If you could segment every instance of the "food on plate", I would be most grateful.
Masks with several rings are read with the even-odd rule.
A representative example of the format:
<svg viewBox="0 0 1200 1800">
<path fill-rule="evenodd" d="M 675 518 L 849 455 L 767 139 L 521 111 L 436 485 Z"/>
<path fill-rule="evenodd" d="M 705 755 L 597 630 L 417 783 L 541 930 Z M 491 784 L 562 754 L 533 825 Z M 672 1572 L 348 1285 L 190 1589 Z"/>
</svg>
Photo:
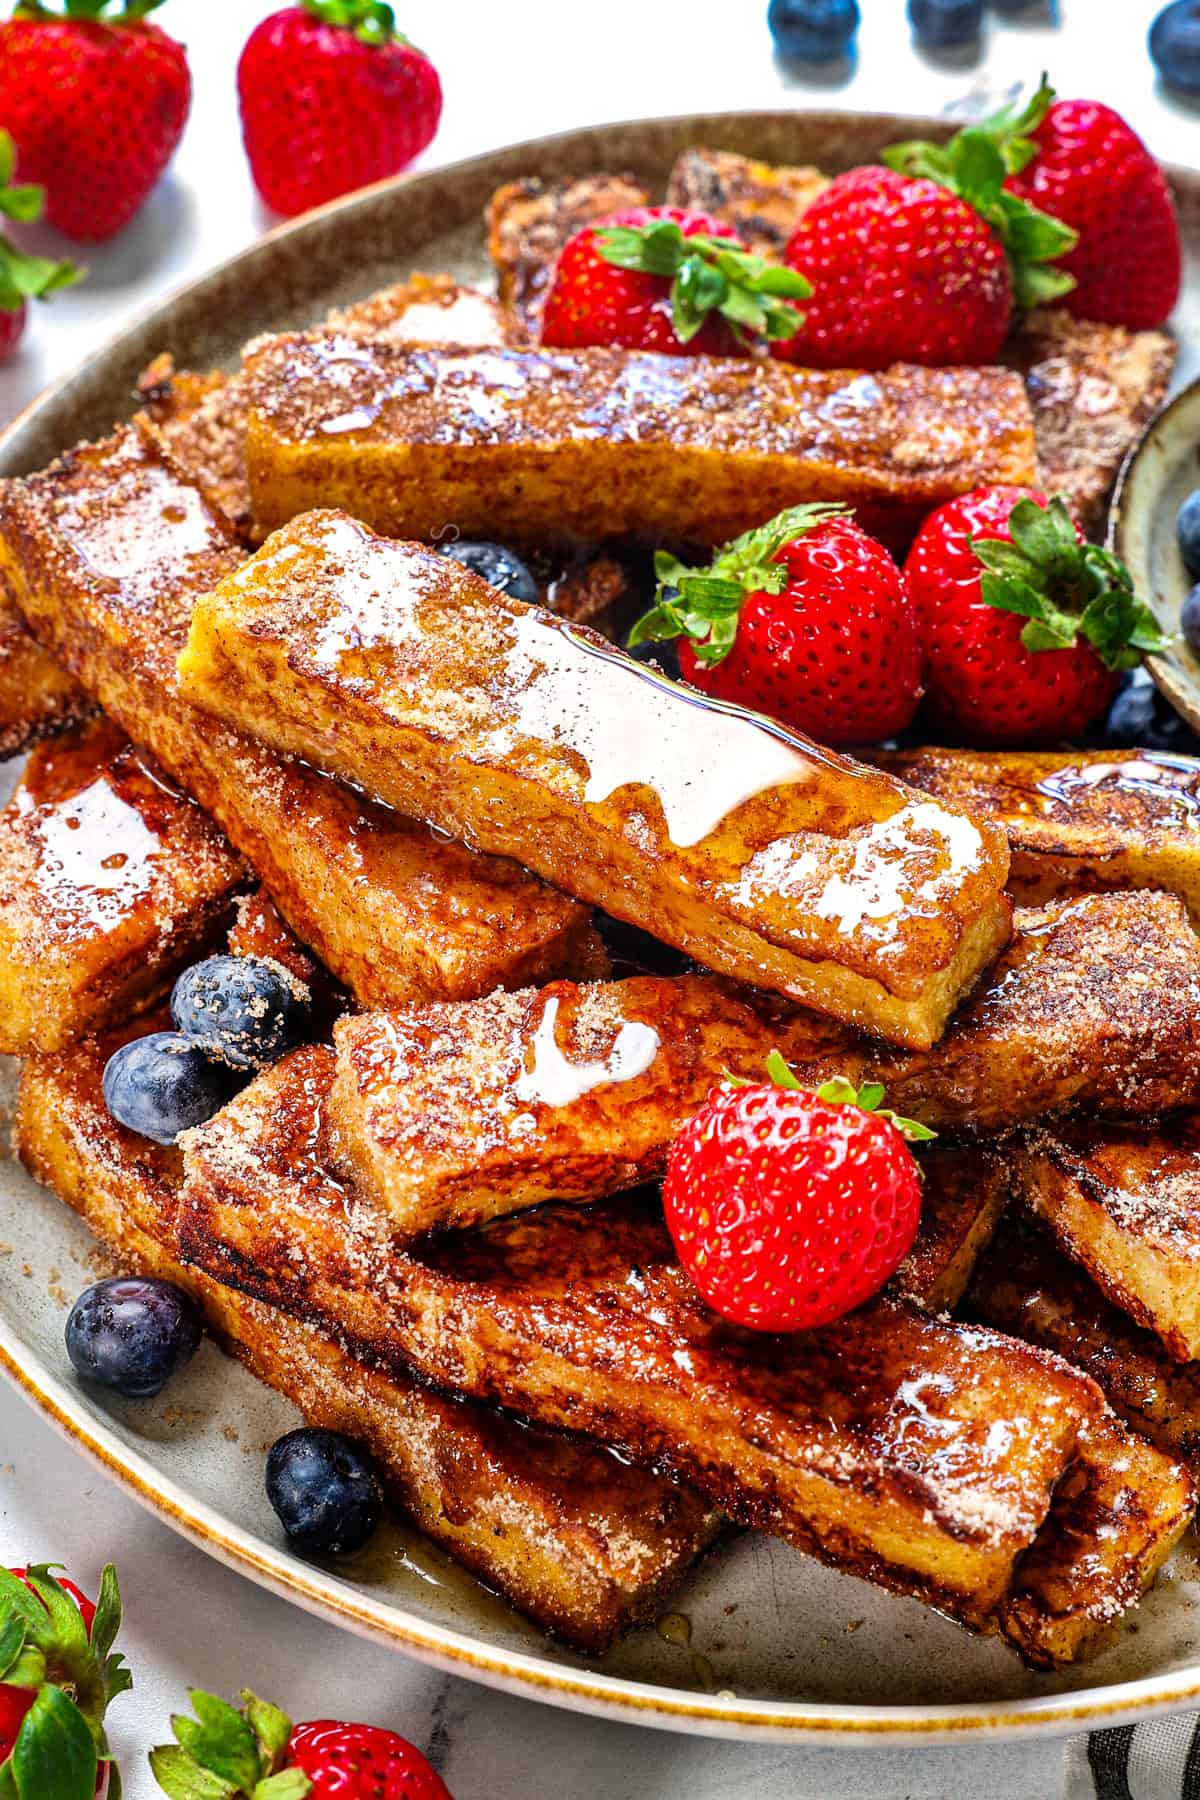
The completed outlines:
<svg viewBox="0 0 1200 1800">
<path fill-rule="evenodd" d="M 398 1733 L 379 1727 L 326 1719 L 295 1724 L 275 1706 L 243 1689 L 241 1710 L 215 1696 L 192 1690 L 195 1719 L 179 1715 L 171 1720 L 176 1742 L 150 1751 L 150 1765 L 158 1785 L 175 1800 L 180 1796 L 222 1794 L 223 1800 L 251 1800 L 277 1792 L 282 1800 L 420 1800 L 452 1800 L 448 1789 L 423 1755 Z"/>
<path fill-rule="evenodd" d="M 1176 530 L 1180 553 L 1186 569 L 1191 576 L 1200 580 L 1200 487 L 1191 491 L 1180 507 L 1176 522 Z"/>
<path fill-rule="evenodd" d="M 267 1496 L 290 1542 L 309 1554 L 346 1554 L 363 1547 L 375 1533 L 382 1515 L 382 1491 L 371 1460 L 354 1441 L 340 1433 L 321 1428 L 304 1427 L 284 1435 L 273 1444 L 266 1462 L 265 1481 Z"/>
<path fill-rule="evenodd" d="M 266 1067 L 303 1040 L 309 1020 L 311 994 L 285 965 L 244 954 L 214 955 L 187 968 L 176 981 L 169 1004 L 175 1029 L 212 1056 L 235 1068 L 255 1071 Z"/>
<path fill-rule="evenodd" d="M 70 1309 L 65 1330 L 66 1349 L 73 1367 L 83 1379 L 132 1399 L 153 1398 L 196 1353 L 201 1339 L 200 1319 L 188 1296 L 173 1284 L 150 1276 L 108 1277 L 85 1290 Z"/>
<path fill-rule="evenodd" d="M 928 508 L 985 483 L 1031 481 L 1035 440 L 1020 379 L 1003 370 L 896 368 L 873 374 L 798 369 L 752 358 L 679 357 L 620 350 L 477 350 L 363 343 L 319 332 L 282 334 L 251 348 L 246 361 L 250 390 L 247 448 L 254 512 L 263 533 L 314 507 L 343 505 L 369 524 L 398 536 L 434 538 L 451 520 L 463 534 L 520 544 L 631 534 L 659 543 L 722 543 L 793 503 L 821 500 L 852 504 L 863 527 L 904 543 Z"/>
<path fill-rule="evenodd" d="M 648 191 L 630 175 L 598 175 L 547 183 L 536 177 L 526 177 L 496 189 L 489 202 L 486 218 L 489 251 L 497 276 L 497 294 L 500 308 L 512 321 L 520 341 L 536 341 L 546 293 L 557 257 L 565 241 L 581 228 L 620 211 L 645 206 L 651 201 Z"/>
<path fill-rule="evenodd" d="M 225 1062 L 208 1055 L 202 1047 L 177 1031 L 159 1031 L 123 1044 L 109 1060 L 104 1072 L 104 1098 L 111 1115 L 127 1128 L 164 1145 L 173 1145 L 184 1131 L 207 1120 L 244 1084 L 245 1077 Z"/>
<path fill-rule="evenodd" d="M 55 1576 L 50 1565 L 39 1564 L 13 1570 L 0 1568 L 0 1617 L 4 1622 L 5 1680 L 0 1683 L 0 1779 L 12 1794 L 23 1797 L 48 1793 L 47 1776 L 58 1800 L 101 1800 L 118 1790 L 103 1724 L 108 1705 L 133 1684 L 122 1655 L 112 1648 L 121 1624 L 121 1603 L 117 1579 L 111 1564 L 103 1569 L 95 1605 L 69 1578 Z"/>
<path fill-rule="evenodd" d="M 802 211 L 828 184 L 828 178 L 812 166 L 773 165 L 729 152 L 696 146 L 683 149 L 677 158 L 667 182 L 666 204 L 725 219 L 750 250 L 778 261 Z M 840 10 L 843 0 L 833 0 L 833 7 Z M 828 8 L 831 0 L 819 0 Z"/>
<path fill-rule="evenodd" d="M 751 708 L 835 747 L 869 744 L 900 734 L 912 723 L 921 695 L 922 650 L 900 572 L 886 550 L 859 528 L 846 508 L 822 505 L 793 507 L 723 547 L 708 567 L 695 571 L 662 552 L 656 560 L 658 583 L 655 607 L 635 625 L 629 644 L 677 639 L 681 677 L 696 688 Z"/>
<path fill-rule="evenodd" d="M 301 0 L 261 19 L 244 46 L 238 63 L 237 86 L 244 144 L 255 186 L 268 207 L 291 216 L 395 173 L 408 165 L 434 138 L 442 111 L 442 88 L 434 64 L 396 28 L 392 9 L 366 0 Z"/>
<path fill-rule="evenodd" d="M 1147 603 L 1135 594 L 1129 572 L 1110 552 L 1089 544 L 1059 498 L 989 486 L 935 510 L 921 526 L 904 566 L 905 584 L 926 654 L 926 688 L 937 721 L 978 744 L 1033 746 L 1079 735 L 1105 710 L 1117 691 L 1120 671 L 1138 667 L 1143 655 L 1164 649 L 1167 641 Z"/>
<path fill-rule="evenodd" d="M 107 0 L 70 0 L 61 15 L 45 5 L 23 6 L 0 25 L 0 115 L 17 144 L 19 178 L 45 187 L 47 220 L 65 235 L 83 241 L 102 241 L 118 233 L 138 212 L 162 176 L 184 131 L 191 104 L 191 79 L 184 47 L 146 17 L 162 0 L 122 0 L 116 12 Z"/>
<path fill-rule="evenodd" d="M 504 596 L 421 547 L 380 538 L 344 514 L 326 510 L 295 521 L 196 606 L 179 668 L 182 692 L 197 704 L 486 850 L 516 858 L 589 901 L 682 947 L 716 968 L 917 1045 L 934 1042 L 954 1004 L 1007 936 L 1006 849 L 998 835 L 849 762 L 721 702 L 700 700 L 592 636 Z"/>
</svg>

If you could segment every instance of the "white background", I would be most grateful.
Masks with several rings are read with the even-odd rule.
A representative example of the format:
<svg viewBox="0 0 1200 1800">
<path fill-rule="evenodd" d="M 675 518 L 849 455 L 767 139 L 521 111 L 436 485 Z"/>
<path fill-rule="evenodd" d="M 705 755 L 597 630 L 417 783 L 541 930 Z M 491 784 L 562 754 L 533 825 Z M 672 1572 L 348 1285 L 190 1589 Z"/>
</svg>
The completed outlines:
<svg viewBox="0 0 1200 1800">
<path fill-rule="evenodd" d="M 54 1437 L 12 1392 L 0 1388 L 0 1561 L 63 1559 L 86 1586 L 109 1557 L 119 1565 L 127 1606 L 125 1644 L 138 1684 L 111 1718 L 130 1800 L 156 1794 L 143 1760 L 190 1684 L 231 1692 L 249 1682 L 299 1716 L 354 1715 L 394 1726 L 431 1750 L 457 1800 L 784 1800 L 962 1800 L 1056 1800 L 1067 1792 L 1061 1745 L 898 1753 L 750 1748 L 608 1725 L 502 1697 L 429 1672 L 305 1617 L 184 1545 Z M 397 0 L 400 26 L 436 60 L 447 92 L 442 129 L 424 165 L 585 122 L 707 109 L 845 104 L 881 110 L 936 112 L 977 87 L 1000 88 L 1047 68 L 1061 93 L 1094 95 L 1118 106 L 1164 159 L 1200 162 L 1200 113 L 1172 104 L 1156 86 L 1144 43 L 1153 0 L 1065 0 L 1056 29 L 1034 9 L 1020 26 L 996 19 L 981 58 L 924 59 L 911 48 L 901 0 L 864 0 L 858 66 L 829 84 L 800 79 L 773 59 L 761 0 L 616 0 Z M 11 417 L 48 382 L 117 331 L 136 310 L 245 244 L 271 223 L 252 192 L 237 128 L 234 71 L 240 43 L 271 6 L 231 0 L 169 0 L 158 20 L 188 43 L 196 92 L 191 121 L 172 170 L 137 220 L 115 243 L 88 252 L 89 281 L 37 310 L 18 357 L 0 371 L 0 422 Z"/>
</svg>

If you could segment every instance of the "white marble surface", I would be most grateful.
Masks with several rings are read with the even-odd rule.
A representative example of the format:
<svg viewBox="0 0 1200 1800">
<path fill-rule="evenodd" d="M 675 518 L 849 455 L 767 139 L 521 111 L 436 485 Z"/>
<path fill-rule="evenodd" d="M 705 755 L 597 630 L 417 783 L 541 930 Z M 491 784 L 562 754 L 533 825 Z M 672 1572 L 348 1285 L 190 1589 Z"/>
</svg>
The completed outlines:
<svg viewBox="0 0 1200 1800">
<path fill-rule="evenodd" d="M 124 1642 L 138 1681 L 111 1720 L 130 1800 L 148 1800 L 154 1792 L 143 1758 L 190 1684 L 229 1692 L 249 1681 L 300 1715 L 351 1714 L 393 1725 L 430 1750 L 458 1800 L 685 1800 L 777 1800 L 1008 1799 L 1063 1800 L 1067 1752 L 1057 1743 L 922 1752 L 794 1750 L 727 1745 L 578 1718 L 435 1675 L 308 1618 L 184 1545 L 66 1446 L 6 1388 L 0 1388 L 0 1560 L 63 1559 L 86 1585 L 110 1557 L 120 1568 L 129 1615 Z M 1200 161 L 1200 114 L 1175 105 L 1157 87 L 1143 43 L 1154 0 L 1063 0 L 1060 23 L 994 21 L 981 59 L 929 60 L 911 50 L 901 0 L 861 0 L 865 17 L 857 66 L 819 84 L 786 71 L 771 57 L 763 0 L 612 0 L 595 10 L 544 0 L 397 0 L 401 25 L 437 60 L 448 95 L 443 126 L 426 164 L 590 121 L 706 109 L 844 104 L 889 110 L 938 111 L 978 86 L 1001 88 L 1046 66 L 1062 93 L 1092 93 L 1119 106 L 1163 158 Z M 90 254 L 91 279 L 38 311 L 18 357 L 0 372 L 0 419 L 6 419 L 151 300 L 244 245 L 270 222 L 253 196 L 237 129 L 233 73 L 243 36 L 270 5 L 168 1 L 161 21 L 190 43 L 197 99 L 173 172 L 122 238 Z"/>
</svg>

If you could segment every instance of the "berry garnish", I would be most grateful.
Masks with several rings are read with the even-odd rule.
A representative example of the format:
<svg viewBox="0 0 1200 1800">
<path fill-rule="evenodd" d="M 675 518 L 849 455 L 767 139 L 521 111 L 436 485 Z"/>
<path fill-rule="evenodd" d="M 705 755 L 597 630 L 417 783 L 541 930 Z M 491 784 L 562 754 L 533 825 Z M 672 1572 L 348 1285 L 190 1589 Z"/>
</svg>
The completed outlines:
<svg viewBox="0 0 1200 1800">
<path fill-rule="evenodd" d="M 50 1564 L 9 1571 L 0 1568 L 0 1794 L 13 1800 L 119 1800 L 119 1779 L 110 1759 L 102 1720 L 109 1702 L 132 1685 L 122 1657 L 111 1650 L 122 1620 L 118 1581 L 111 1565 L 104 1568 L 95 1606 L 70 1580 L 56 1578 Z"/>
<path fill-rule="evenodd" d="M 341 1554 L 359 1549 L 372 1536 L 382 1516 L 382 1493 L 372 1462 L 353 1441 L 337 1432 L 314 1428 L 300 1428 L 287 1434 L 274 1443 L 267 1458 L 265 1481 L 268 1498 L 290 1540 L 299 1548 L 310 1553 Z"/>
<path fill-rule="evenodd" d="M 241 1710 L 202 1690 L 191 1691 L 195 1718 L 176 1714 L 171 1721 L 176 1743 L 151 1750 L 150 1765 L 159 1787 L 173 1800 L 452 1800 L 448 1789 L 420 1751 L 397 1734 L 379 1727 L 329 1720 L 310 1721 L 294 1726 L 284 1712 L 243 1689 Z"/>
<path fill-rule="evenodd" d="M 45 298 L 82 277 L 69 262 L 57 262 L 22 251 L 5 235 L 0 233 L 0 363 L 12 353 L 24 332 L 28 298 Z M 0 129 L 0 216 L 19 221 L 33 221 L 42 215 L 45 190 L 33 184 L 13 185 L 15 154 L 13 139 L 7 130 Z M 0 56 L 4 41 L 0 35 Z"/>
<path fill-rule="evenodd" d="M 768 1082 L 732 1084 L 715 1093 L 679 1134 L 670 1152 L 663 1194 L 667 1222 L 684 1268 L 713 1309 L 734 1323 L 766 1331 L 793 1331 L 832 1323 L 881 1289 L 910 1248 L 919 1222 L 922 1179 L 906 1140 L 932 1137 L 925 1127 L 880 1110 L 883 1087 L 868 1085 L 859 1091 L 839 1077 L 814 1092 L 800 1086 L 777 1051 L 767 1061 Z"/>
<path fill-rule="evenodd" d="M 178 1033 L 158 1032 L 124 1043 L 110 1058 L 104 1070 L 102 1087 L 105 1102 L 112 1117 L 130 1130 L 163 1145 L 173 1145 L 182 1132 L 207 1121 L 244 1085 L 245 1077 L 225 1062 L 214 1060 L 201 1047 Z"/>
<path fill-rule="evenodd" d="M 1181 629 L 1184 640 L 1193 652 L 1200 655 L 1200 584 L 1193 587 L 1185 599 L 1181 612 Z"/>
<path fill-rule="evenodd" d="M 1200 488 L 1192 491 L 1180 506 L 1176 523 L 1177 538 L 1182 559 L 1189 574 L 1195 579 L 1200 579 Z"/>
<path fill-rule="evenodd" d="M 479 576 L 500 592 L 529 604 L 537 604 L 541 597 L 538 585 L 527 565 L 517 554 L 506 546 L 488 541 L 477 542 L 461 540 L 441 545 L 441 553 Z"/>
<path fill-rule="evenodd" d="M 918 44 L 924 48 L 937 49 L 948 48 L 977 41 L 983 26 L 983 0 L 908 0 L 908 18 Z"/>
<path fill-rule="evenodd" d="M 974 744 L 1036 744 L 1077 735 L 1102 713 L 1117 692 L 1120 671 L 1136 667 L 1142 655 L 1162 650 L 1167 642 L 1148 607 L 1135 595 L 1130 574 L 1113 554 L 1087 542 L 1062 501 L 1008 486 L 981 489 L 936 509 L 922 525 L 905 564 L 905 579 L 926 652 L 925 677 L 930 703 L 939 720 Z"/>
<path fill-rule="evenodd" d="M 565 348 L 607 345 L 672 354 L 737 354 L 754 341 L 791 337 L 802 319 L 792 301 L 808 297 L 810 286 L 799 272 L 772 264 L 747 250 L 731 229 L 708 216 L 670 207 L 635 208 L 577 232 L 562 248 L 546 299 L 541 334 L 544 345 Z"/>
<path fill-rule="evenodd" d="M 847 53 L 860 24 L 859 0 L 769 0 L 768 25 L 780 55 L 810 61 L 826 61 Z"/>
<path fill-rule="evenodd" d="M 895 734 L 910 724 L 920 696 L 920 650 L 901 574 L 885 549 L 858 527 L 845 509 L 831 504 L 793 507 L 725 546 L 706 569 L 690 569 L 663 552 L 655 558 L 659 586 L 655 606 L 633 627 L 630 646 L 678 638 L 682 678 L 705 691 L 748 706 L 832 745 L 870 744 Z"/>
<path fill-rule="evenodd" d="M 1200 738 L 1184 718 L 1174 710 L 1146 671 L 1138 670 L 1129 677 L 1113 702 L 1100 734 L 1100 748 L 1148 750 L 1191 756 L 1200 756 Z"/>
<path fill-rule="evenodd" d="M 238 1070 L 260 1070 L 269 1066 L 300 1041 L 309 1013 L 309 996 L 304 986 L 281 965 L 255 957 L 215 955 L 186 969 L 176 982 L 170 1001 L 171 1016 L 180 1034 L 212 1058 Z"/>
<path fill-rule="evenodd" d="M 431 142 L 441 118 L 442 94 L 438 73 L 427 57 L 396 29 L 393 8 L 379 0 L 300 0 L 260 21 L 246 43 L 239 62 L 237 80 L 244 143 L 255 185 L 266 204 L 279 214 L 294 215 L 403 169 Z"/>
<path fill-rule="evenodd" d="M 66 0 L 65 16 L 40 0 L 22 0 L 13 17 L 0 25 L 0 116 L 17 142 L 20 177 L 43 184 L 49 223 L 72 238 L 96 242 L 111 237 L 130 221 L 161 177 L 181 137 L 191 105 L 191 80 L 184 47 L 147 19 L 163 0 Z"/>
<path fill-rule="evenodd" d="M 1166 84 L 1188 94 L 1200 94 L 1200 0 L 1173 0 L 1154 18 L 1149 35 L 1149 50 L 1157 71 Z"/>
<path fill-rule="evenodd" d="M 70 1310 L 65 1330 L 66 1349 L 73 1367 L 82 1378 L 134 1400 L 157 1396 L 169 1379 L 192 1359 L 202 1338 L 199 1315 L 189 1298 L 176 1286 L 157 1278 L 131 1276 L 106 1279 L 85 1290 Z"/>
</svg>

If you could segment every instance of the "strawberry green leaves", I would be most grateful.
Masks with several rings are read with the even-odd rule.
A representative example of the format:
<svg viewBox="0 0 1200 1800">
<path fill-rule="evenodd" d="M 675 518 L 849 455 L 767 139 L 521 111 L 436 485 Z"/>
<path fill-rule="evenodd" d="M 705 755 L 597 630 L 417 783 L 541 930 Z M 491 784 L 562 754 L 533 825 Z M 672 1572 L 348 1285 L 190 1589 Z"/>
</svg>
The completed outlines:
<svg viewBox="0 0 1200 1800">
<path fill-rule="evenodd" d="M 5 236 L 0 236 L 0 311 L 16 311 L 30 297 L 42 298 L 81 279 L 81 272 L 68 262 L 57 262 L 22 251 Z M 0 129 L 0 215 L 23 223 L 40 217 L 44 199 L 44 189 L 33 185 L 14 185 L 15 148 L 11 134 Z"/>
<path fill-rule="evenodd" d="M 47 1683 L 41 1686 L 18 1734 L 10 1759 L 14 1786 L 21 1800 L 92 1800 L 98 1767 L 97 1746 L 89 1726 L 75 1703 L 59 1688 Z"/>
<path fill-rule="evenodd" d="M 150 1754 L 151 1769 L 159 1786 L 173 1800 L 301 1800 L 312 1791 L 312 1782 L 301 1769 L 283 1766 L 292 1723 L 282 1711 L 248 1691 L 242 1691 L 242 1710 L 215 1696 L 194 1689 L 191 1695 L 195 1716 L 175 1715 L 171 1722 L 177 1743 L 156 1748 Z"/>
<path fill-rule="evenodd" d="M 858 1089 L 847 1079 L 837 1075 L 815 1089 L 816 1097 L 829 1104 L 854 1106 L 888 1121 L 909 1142 L 931 1141 L 936 1135 L 934 1131 L 917 1121 L 906 1118 L 881 1106 L 886 1091 L 881 1083 L 866 1083 Z M 780 1052 L 776 1050 L 769 1054 L 765 1066 L 770 1079 L 776 1086 L 793 1091 L 809 1091 L 798 1081 Z"/>
<path fill-rule="evenodd" d="M 944 145 L 914 139 L 894 145 L 882 153 L 885 164 L 900 173 L 931 179 L 969 203 L 991 227 L 1005 249 L 1010 268 L 1015 304 L 1022 309 L 1044 304 L 1067 293 L 1076 283 L 1065 271 L 1047 266 L 1073 249 L 1079 238 L 1074 230 L 1005 189 L 1007 176 L 1020 172 L 1037 152 L 1031 134 L 1045 117 L 1056 95 L 1043 77 L 1034 95 L 1018 110 L 1006 109 L 980 124 L 965 127 Z"/>
<path fill-rule="evenodd" d="M 677 222 L 663 219 L 636 226 L 613 226 L 598 232 L 595 245 L 600 256 L 615 267 L 671 279 L 670 298 L 675 335 L 682 344 L 692 340 L 713 311 L 726 319 L 740 341 L 785 339 L 796 334 L 803 316 L 790 301 L 811 297 L 812 287 L 800 272 L 777 265 L 739 247 L 736 241 L 701 233 L 685 236 Z"/>
<path fill-rule="evenodd" d="M 655 555 L 656 603 L 635 625 L 629 637 L 630 645 L 685 636 L 692 640 L 698 662 L 710 667 L 726 658 L 736 639 L 739 613 L 748 594 L 755 592 L 780 593 L 786 582 L 786 568 L 775 559 L 783 547 L 827 519 L 850 516 L 848 509 L 834 504 L 809 504 L 789 507 L 761 526 L 751 529 L 723 547 L 706 570 L 690 569 L 665 551 Z"/>
<path fill-rule="evenodd" d="M 144 18 L 164 4 L 166 0 L 66 0 L 63 12 L 59 13 L 39 0 L 22 0 L 14 15 L 21 18 L 50 19 L 65 17 L 72 20 L 103 21 L 107 23 L 132 23 Z"/>
<path fill-rule="evenodd" d="M 351 29 L 360 41 L 373 47 L 395 41 L 407 42 L 396 29 L 393 7 L 384 0 L 299 0 L 304 10 L 323 23 Z"/>
<path fill-rule="evenodd" d="M 1062 497 L 1055 497 L 1044 507 L 1030 497 L 1016 502 L 1007 522 L 1011 540 L 972 537 L 971 548 L 982 565 L 981 596 L 985 604 L 1026 618 L 1020 641 L 1031 652 L 1069 648 L 1081 638 L 1090 644 L 1109 670 L 1136 668 L 1143 655 L 1163 651 L 1168 642 L 1147 605 L 1135 594 L 1131 575 L 1118 558 L 1099 546 L 1080 542 Z"/>
</svg>

